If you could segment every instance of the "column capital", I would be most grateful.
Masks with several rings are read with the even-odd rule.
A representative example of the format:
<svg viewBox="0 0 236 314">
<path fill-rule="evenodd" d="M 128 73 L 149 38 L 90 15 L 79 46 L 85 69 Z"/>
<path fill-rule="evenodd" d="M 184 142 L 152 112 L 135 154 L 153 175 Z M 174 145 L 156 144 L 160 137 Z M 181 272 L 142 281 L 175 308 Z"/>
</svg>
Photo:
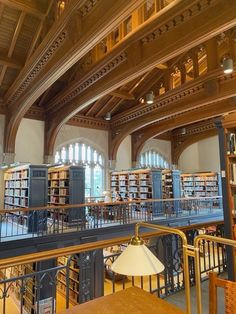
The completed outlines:
<svg viewBox="0 0 236 314">
<path fill-rule="evenodd" d="M 111 172 L 112 171 L 116 169 L 116 160 L 108 160 L 108 168 Z"/>
<path fill-rule="evenodd" d="M 4 153 L 4 151 L 1 158 L 1 162 L 5 164 L 9 164 L 14 163 L 15 159 L 15 153 Z"/>
<path fill-rule="evenodd" d="M 52 155 L 44 155 L 44 163 L 49 164 L 53 164 L 54 162 L 54 156 Z"/>
<path fill-rule="evenodd" d="M 137 161 L 132 161 L 132 168 L 138 168 L 139 166 L 139 162 Z"/>
</svg>

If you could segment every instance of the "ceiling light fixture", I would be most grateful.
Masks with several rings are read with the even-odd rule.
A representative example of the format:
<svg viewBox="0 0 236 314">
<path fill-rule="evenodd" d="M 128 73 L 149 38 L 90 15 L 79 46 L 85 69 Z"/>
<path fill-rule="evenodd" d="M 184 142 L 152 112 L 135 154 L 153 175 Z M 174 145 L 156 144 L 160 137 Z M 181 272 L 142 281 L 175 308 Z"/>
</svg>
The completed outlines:
<svg viewBox="0 0 236 314">
<path fill-rule="evenodd" d="M 228 57 L 226 58 L 224 58 L 223 61 L 223 70 L 225 74 L 229 74 L 233 72 L 233 59 Z"/>
<path fill-rule="evenodd" d="M 184 127 L 182 128 L 181 129 L 180 134 L 183 135 L 187 134 L 186 133 L 186 128 Z"/>
<path fill-rule="evenodd" d="M 153 91 L 150 91 L 150 92 L 146 94 L 146 103 L 149 104 L 153 104 L 154 102 L 154 95 Z"/>
<path fill-rule="evenodd" d="M 104 118 L 106 121 L 110 121 L 111 119 L 111 113 L 109 112 L 107 112 Z"/>
</svg>

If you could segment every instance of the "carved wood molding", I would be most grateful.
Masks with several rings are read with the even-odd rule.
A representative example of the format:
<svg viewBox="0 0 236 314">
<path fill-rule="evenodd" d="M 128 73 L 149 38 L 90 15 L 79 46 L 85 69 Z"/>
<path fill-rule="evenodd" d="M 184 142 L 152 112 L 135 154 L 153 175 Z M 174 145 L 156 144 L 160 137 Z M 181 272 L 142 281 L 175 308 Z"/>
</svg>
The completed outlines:
<svg viewBox="0 0 236 314">
<path fill-rule="evenodd" d="M 100 0 L 87 0 L 84 5 L 85 6 L 82 6 L 79 10 L 79 11 L 84 18 L 94 7 L 98 2 Z"/>
<path fill-rule="evenodd" d="M 88 75 L 77 83 L 73 85 L 73 87 L 68 91 L 64 97 L 60 97 L 60 100 L 57 100 L 57 99 L 50 104 L 48 105 L 47 110 L 50 110 L 50 113 L 53 112 L 52 108 L 56 108 L 54 109 L 57 110 L 71 101 L 89 87 L 91 86 L 97 81 L 101 79 L 117 67 L 127 59 L 127 57 L 126 52 L 122 52 L 122 53 L 113 58 L 112 60 L 100 68 L 95 71 L 93 71 Z"/>
<path fill-rule="evenodd" d="M 221 85 L 230 80 L 235 79 L 236 73 L 232 73 L 232 75 L 224 75 L 221 68 L 211 72 L 204 76 L 204 80 L 201 76 L 193 81 L 189 82 L 178 88 L 169 91 L 162 95 L 157 97 L 152 105 L 148 105 L 146 104 L 141 107 L 128 110 L 125 114 L 119 115 L 112 121 L 112 128 L 118 127 L 124 124 L 144 115 L 149 114 L 156 111 L 160 108 L 169 106 L 186 98 L 199 94 L 203 91 L 206 91 L 207 94 L 212 93 L 217 93 Z M 213 87 L 212 87 L 214 83 L 214 91 L 212 91 Z"/>
<path fill-rule="evenodd" d="M 192 110 L 187 111 L 152 124 L 144 128 L 137 131 L 132 134 L 132 160 L 135 161 L 144 144 L 147 140 L 165 132 L 175 129 L 177 127 L 181 127 L 198 121 L 205 120 L 209 117 L 216 117 L 223 114 L 225 112 L 231 112 L 236 111 L 235 105 L 234 107 L 229 100 L 225 100 L 213 103 L 196 108 Z M 109 152 L 110 154 L 109 158 L 113 157 L 114 160 L 118 148 L 121 142 L 126 135 L 120 130 L 119 137 L 116 137 L 115 140 L 110 139 L 110 148 Z M 211 131 L 212 127 L 212 121 L 209 123 L 202 122 L 202 127 L 196 127 L 196 131 L 194 128 L 188 132 L 192 133 L 197 132 L 201 130 L 207 131 Z"/>
<path fill-rule="evenodd" d="M 52 44 L 46 51 L 42 57 L 30 71 L 25 79 L 20 85 L 16 91 L 11 95 L 7 101 L 7 106 L 10 107 L 22 94 L 27 88 L 38 76 L 43 69 L 44 69 L 48 62 L 55 54 L 61 46 L 62 46 L 66 39 L 68 34 L 67 31 L 63 30 L 59 35 Z"/>
<path fill-rule="evenodd" d="M 188 7 L 193 5 L 192 0 L 191 2 L 186 0 L 187 1 L 181 1 L 174 6 L 168 6 L 168 10 L 164 10 L 160 14 L 156 14 L 149 22 L 144 24 L 138 31 L 130 35 L 129 42 L 126 43 L 126 40 L 114 47 L 114 51 L 117 51 L 127 49 L 127 57 L 128 61 L 125 67 L 120 67 L 120 73 L 114 71 L 114 77 L 109 76 L 109 82 L 105 80 L 104 85 L 108 93 L 145 72 L 149 70 L 158 63 L 164 62 L 178 55 L 186 50 L 185 44 L 180 44 L 181 40 L 173 41 L 173 36 L 175 31 L 176 38 L 182 38 L 177 32 L 181 29 L 181 35 L 184 29 L 184 23 L 178 24 L 169 32 L 164 33 L 165 36 L 160 36 L 161 41 L 159 42 L 156 40 L 144 45 L 141 44 L 141 39 L 171 18 L 178 12 L 184 12 Z M 189 39 L 187 45 L 189 49 L 199 44 L 224 30 L 226 26 L 236 24 L 232 20 L 232 8 L 230 12 L 222 11 L 222 3 L 220 0 L 209 2 L 208 10 L 205 9 L 201 11 L 202 15 L 195 15 L 190 19 L 185 21 L 190 29 L 190 20 L 194 24 L 202 21 L 199 27 L 194 27 L 189 33 Z M 91 100 L 95 101 L 100 97 L 104 96 L 105 91 L 101 91 L 101 87 L 100 84 L 96 84 L 95 91 L 87 88 L 87 93 L 83 93 L 83 101 L 78 97 L 75 102 L 71 102 L 57 114 L 58 125 L 65 123 L 72 115 L 77 113 L 82 110 L 91 103 Z M 221 10 L 222 12 L 221 19 L 216 21 L 213 15 L 214 10 Z M 206 13 L 211 13 L 211 18 L 214 19 L 214 27 L 210 21 L 211 19 L 205 17 Z M 179 43 L 178 49 L 173 46 Z M 230 0 L 226 0 L 231 2 L 231 5 L 236 5 Z M 168 49 L 171 45 L 171 54 Z M 159 48 L 163 46 L 166 48 L 161 49 Z M 183 37 L 187 40 L 187 35 Z M 162 53 L 164 49 L 166 53 Z M 135 57 L 133 51 L 136 52 Z M 201 35 L 198 30 L 200 29 Z M 194 41 L 192 33 L 194 35 Z"/>
<path fill-rule="evenodd" d="M 88 117 L 77 115 L 76 115 L 67 122 L 67 124 L 76 126 L 81 127 L 90 128 L 94 129 L 107 130 L 107 132 L 110 128 L 110 123 L 102 119 Z"/>
<path fill-rule="evenodd" d="M 42 55 L 45 49 L 48 48 L 48 41 L 52 42 L 55 35 L 66 29 L 69 33 L 67 42 L 58 53 L 59 58 L 52 58 L 38 80 L 31 84 L 19 98 L 15 100 L 9 113 L 6 125 L 6 132 L 5 151 L 10 152 L 14 151 L 16 133 L 21 120 L 34 101 L 63 74 L 87 53 L 106 36 L 141 4 L 142 0 L 133 1 L 121 0 L 117 1 L 111 6 L 109 0 L 98 1 L 98 3 L 89 13 L 85 18 L 81 17 L 83 27 L 80 36 L 75 36 L 74 28 L 69 25 L 71 17 L 73 19 L 73 14 L 77 14 L 79 7 L 85 3 L 85 1 L 77 1 L 75 0 L 70 2 L 68 7 L 55 24 L 47 35 L 45 40 L 34 53 L 30 59 L 27 65 L 23 70 L 9 92 L 7 99 L 17 91 L 22 82 L 28 75 L 28 71 L 31 70 L 33 65 L 38 61 L 39 55 Z M 101 23 L 99 22 L 101 13 L 104 18 Z M 54 121 L 50 120 L 51 126 L 55 125 Z M 67 121 L 72 117 L 68 117 Z"/>
<path fill-rule="evenodd" d="M 37 73 L 39 69 L 37 67 L 42 61 L 46 56 L 53 45 L 57 45 L 57 41 L 61 42 L 60 36 L 64 37 L 66 32 L 66 27 L 71 20 L 77 9 L 84 5 L 85 0 L 80 2 L 76 1 L 71 1 L 68 7 L 57 22 L 53 26 L 41 44 L 30 59 L 28 61 L 25 66 L 22 70 L 17 79 L 7 93 L 6 96 L 7 104 L 10 100 L 11 105 L 13 103 L 12 96 L 15 102 L 17 98 L 13 96 L 18 93 L 18 91 L 21 87 L 27 80 L 31 81 L 30 75 L 34 75 L 33 70 Z M 58 51 L 57 47 L 54 47 L 53 52 Z M 48 62 L 47 57 L 44 61 Z M 21 95 L 21 93 L 18 94 Z"/>
<path fill-rule="evenodd" d="M 180 12 L 178 12 L 175 16 L 171 17 L 168 21 L 162 24 L 157 28 L 141 39 L 142 43 L 145 44 L 155 40 L 167 32 L 171 30 L 177 26 L 196 16 L 217 2 L 217 0 L 200 0 L 198 1 L 192 1 L 193 3 L 191 4 L 187 3 L 187 7 L 185 4 L 185 9 Z"/>
</svg>

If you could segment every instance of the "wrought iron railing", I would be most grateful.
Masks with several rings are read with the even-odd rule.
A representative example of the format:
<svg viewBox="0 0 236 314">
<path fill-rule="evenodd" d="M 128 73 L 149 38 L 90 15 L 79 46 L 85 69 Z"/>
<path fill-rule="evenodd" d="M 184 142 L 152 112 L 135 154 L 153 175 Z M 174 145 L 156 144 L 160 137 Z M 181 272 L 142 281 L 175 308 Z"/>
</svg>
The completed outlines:
<svg viewBox="0 0 236 314">
<path fill-rule="evenodd" d="M 155 221 L 168 220 L 174 218 L 201 216 L 216 213 L 222 214 L 222 197 L 204 197 L 198 198 L 194 197 L 192 198 L 166 199 L 154 199 L 107 203 L 101 202 L 72 205 L 52 206 L 32 208 L 21 208 L 2 210 L 0 212 L 0 240 L 3 241 L 26 237 L 34 237 L 43 236 L 51 234 L 58 234 L 70 231 L 75 231 L 100 228 L 133 223 L 140 221 Z"/>
<path fill-rule="evenodd" d="M 182 244 L 180 239 L 177 235 L 173 235 L 154 232 L 155 233 L 143 234 L 143 237 L 153 252 L 162 261 L 165 266 L 163 273 L 154 276 L 132 277 L 117 275 L 111 271 L 110 266 L 127 244 L 129 237 L 117 238 L 48 251 L 7 259 L 0 259 L 0 270 L 1 274 L 0 289 L 0 313 L 6 314 L 11 313 L 14 301 L 19 313 L 38 314 L 47 308 L 50 313 L 58 312 L 79 303 L 85 302 L 100 296 L 133 286 L 137 286 L 150 292 L 160 297 L 167 297 L 179 291 L 184 289 L 183 257 Z M 226 269 L 226 253 L 225 246 L 208 241 L 202 241 L 199 248 L 201 253 L 200 257 L 201 273 L 202 280 L 206 278 L 208 271 L 213 270 L 222 274 Z M 212 224 L 201 224 L 179 228 L 186 233 L 189 243 L 193 243 L 194 238 L 201 233 L 208 233 L 212 235 L 223 236 L 224 231 L 222 222 Z M 194 259 L 189 259 L 190 278 L 191 284 L 195 285 Z"/>
</svg>

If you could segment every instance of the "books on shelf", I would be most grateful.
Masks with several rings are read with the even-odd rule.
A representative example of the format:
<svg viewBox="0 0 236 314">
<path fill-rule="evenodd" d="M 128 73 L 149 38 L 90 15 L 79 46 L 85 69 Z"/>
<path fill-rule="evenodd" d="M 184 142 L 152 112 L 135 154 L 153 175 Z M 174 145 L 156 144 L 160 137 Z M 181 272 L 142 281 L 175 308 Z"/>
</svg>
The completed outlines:
<svg viewBox="0 0 236 314">
<path fill-rule="evenodd" d="M 138 169 L 138 170 L 115 172 L 111 173 L 111 191 L 115 196 L 116 192 L 120 193 L 122 198 L 127 198 L 127 194 L 130 199 L 145 199 L 152 198 L 152 173 L 151 169 Z"/>
<path fill-rule="evenodd" d="M 145 169 L 140 169 L 127 171 L 115 172 L 111 173 L 111 190 L 113 194 L 120 193 L 123 199 L 128 196 L 132 199 L 138 199 L 142 200 L 159 198 L 157 199 L 166 198 L 180 197 L 180 175 L 179 171 L 167 171 L 159 169 L 154 169 L 149 168 Z"/>
<path fill-rule="evenodd" d="M 231 132 L 227 132 L 229 133 L 226 133 L 226 138 L 227 152 L 228 156 L 230 154 L 236 154 L 236 134 Z"/>
<path fill-rule="evenodd" d="M 19 208 L 24 208 L 38 206 L 42 206 L 46 205 L 46 199 L 45 199 L 47 188 L 47 167 L 42 165 L 24 165 L 20 166 L 14 167 L 5 171 L 4 176 L 4 209 L 10 209 L 15 207 Z M 40 198 L 41 204 L 38 203 Z"/>
<path fill-rule="evenodd" d="M 230 163 L 229 166 L 229 176 L 230 184 L 236 185 L 236 163 Z"/>
<path fill-rule="evenodd" d="M 71 303 L 74 304 L 78 304 L 79 300 L 79 272 L 78 261 L 73 257 L 70 262 L 68 268 L 69 266 L 69 298 Z M 58 290 L 61 294 L 65 296 L 66 294 L 66 268 L 61 270 L 60 270 L 57 277 L 58 283 Z M 63 265 L 67 266 L 68 262 L 68 258 L 65 256 L 63 256 L 58 258 L 58 265 L 62 266 Z"/>
<path fill-rule="evenodd" d="M 218 174 L 214 172 L 204 172 L 202 173 L 194 173 L 190 174 L 190 173 L 181 174 L 181 191 L 182 196 L 193 197 L 201 197 L 218 196 L 222 193 L 220 193 L 218 178 Z"/>
</svg>

